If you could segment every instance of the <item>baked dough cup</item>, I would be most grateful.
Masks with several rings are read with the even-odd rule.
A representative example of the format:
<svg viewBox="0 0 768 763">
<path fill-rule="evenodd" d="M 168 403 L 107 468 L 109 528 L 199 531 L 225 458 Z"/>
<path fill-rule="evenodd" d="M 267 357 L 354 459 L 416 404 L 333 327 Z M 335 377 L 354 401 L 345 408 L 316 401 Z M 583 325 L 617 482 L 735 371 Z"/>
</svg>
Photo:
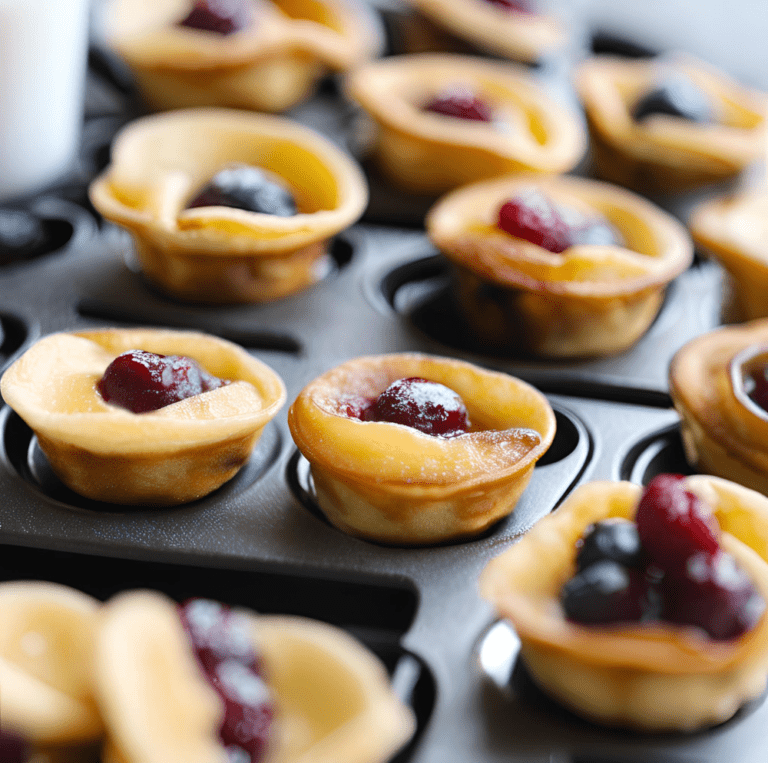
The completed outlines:
<svg viewBox="0 0 768 763">
<path fill-rule="evenodd" d="M 531 75 L 511 64 L 469 56 L 430 54 L 415 54 L 392 57 L 361 66 L 347 77 L 347 92 L 371 117 L 377 128 L 372 147 L 372 159 L 387 179 L 405 190 L 420 194 L 438 194 L 469 182 L 518 171 L 556 173 L 570 170 L 579 162 L 586 148 L 586 135 L 580 118 L 549 96 Z M 482 122 L 452 117 L 426 111 L 423 107 L 448 87 L 466 87 L 489 105 L 494 113 L 494 122 Z"/>
<path fill-rule="evenodd" d="M 576 72 L 576 85 L 585 110 L 590 131 L 594 171 L 601 178 L 643 192 L 676 193 L 732 178 L 765 153 L 767 102 L 765 94 L 748 89 L 696 59 L 681 56 L 671 59 L 630 60 L 606 56 L 586 60 Z M 634 120 L 630 112 L 638 98 L 654 88 L 666 72 L 683 72 L 708 96 L 714 116 L 714 122 L 704 124 L 664 115 L 653 115 L 640 122 Z"/>
<path fill-rule="evenodd" d="M 685 344 L 674 356 L 669 369 L 670 394 L 680 417 L 680 430 L 687 460 L 697 470 L 729 479 L 768 495 L 768 414 L 748 397 L 743 381 L 743 374 L 768 362 L 768 320 L 756 320 L 745 324 L 724 327 L 697 337 Z"/>
<path fill-rule="evenodd" d="M 644 334 L 659 311 L 667 285 L 691 264 L 693 253 L 690 238 L 680 223 L 648 201 L 614 185 L 572 177 L 541 178 L 519 175 L 468 185 L 441 198 L 426 216 L 426 229 L 432 241 L 456 268 L 454 282 L 457 302 L 480 345 L 495 350 L 558 358 L 609 355 L 626 350 Z M 572 208 L 587 216 L 600 214 L 623 236 L 624 246 L 575 245 L 558 254 L 507 233 L 497 226 L 498 211 L 506 200 L 533 186 L 557 204 Z"/>
<path fill-rule="evenodd" d="M 92 653 L 98 602 L 86 595 L 59 584 L 26 581 L 0 583 L 0 676 L 2 729 L 22 737 L 35 751 L 51 753 L 66 751 L 71 760 L 102 737 L 103 727 L 95 700 L 92 682 Z"/>
<path fill-rule="evenodd" d="M 337 763 L 385 763 L 414 732 L 413 714 L 395 697 L 383 665 L 364 646 L 340 629 L 302 617 L 252 615 L 252 634 L 276 708 L 264 763 L 315 763 L 322 760 Z M 190 648 L 174 603 L 159 593 L 134 590 L 114 597 L 101 610 L 95 661 L 97 694 L 107 729 L 105 763 L 166 763 L 175 759 L 187 763 L 225 763 L 227 756 L 217 737 L 223 710 L 219 699 L 203 677 Z"/>
<path fill-rule="evenodd" d="M 253 18 L 251 25 L 229 36 L 178 26 L 192 7 L 192 0 L 110 0 L 101 11 L 103 32 L 107 43 L 127 64 L 134 75 L 138 89 L 147 103 L 157 109 L 220 106 L 270 112 L 282 112 L 311 95 L 319 79 L 330 72 L 344 71 L 364 60 L 379 55 L 383 46 L 383 35 L 371 12 L 353 0 L 252 0 Z"/>
<path fill-rule="evenodd" d="M 531 477 L 536 461 L 548 450 L 555 433 L 555 416 L 546 398 L 534 388 L 507 374 L 489 371 L 463 361 L 417 354 L 398 354 L 355 358 L 329 371 L 306 386 L 288 411 L 288 422 L 295 443 L 310 464 L 317 500 L 329 521 L 344 532 L 370 540 L 401 545 L 425 545 L 474 536 L 511 513 Z M 469 432 L 449 438 L 428 435 L 410 427 L 394 423 L 361 421 L 343 414 L 344 403 L 352 394 L 374 399 L 395 380 L 417 376 L 447 386 L 463 399 L 472 426 Z"/>
<path fill-rule="evenodd" d="M 0 382 L 3 399 L 32 429 L 54 472 L 70 489 L 88 498 L 118 504 L 168 506 L 189 502 L 205 496 L 233 477 L 246 463 L 264 427 L 285 403 L 285 386 L 277 374 L 237 345 L 206 334 L 158 329 L 107 329 L 50 335 L 38 341 L 7 369 Z M 131 349 L 193 358 L 210 373 L 232 383 L 154 411 L 138 414 L 104 401 L 95 386 L 113 358 Z"/>
<path fill-rule="evenodd" d="M 739 322 L 768 317 L 768 191 L 753 189 L 730 197 L 712 199 L 698 205 L 692 212 L 688 223 L 693 239 L 707 254 L 713 256 L 726 270 L 726 281 L 724 285 L 723 317 L 726 322 Z"/>
<path fill-rule="evenodd" d="M 562 48 L 567 38 L 562 24 L 556 17 L 547 14 L 529 13 L 498 8 L 488 0 L 408 0 L 408 4 L 417 9 L 430 24 L 458 39 L 470 43 L 481 51 L 504 58 L 527 63 L 536 63 L 550 54 Z"/>
<path fill-rule="evenodd" d="M 732 641 L 713 641 L 698 629 L 662 623 L 586 626 L 567 620 L 558 599 L 562 586 L 575 572 L 576 542 L 591 524 L 609 517 L 632 519 L 643 488 L 627 482 L 593 482 L 580 487 L 554 512 L 540 521 L 517 544 L 490 562 L 480 577 L 480 593 L 493 604 L 499 615 L 512 623 L 521 641 L 521 656 L 530 673 L 543 690 L 576 713 L 603 724 L 630 727 L 645 731 L 690 731 L 728 720 L 743 704 L 764 692 L 768 670 L 768 617 L 764 614 L 752 630 Z M 687 478 L 687 487 L 712 507 L 722 529 L 721 545 L 749 575 L 763 598 L 768 598 L 768 501 L 761 495 L 731 482 L 713 477 L 699 476 Z"/>
<path fill-rule="evenodd" d="M 206 303 L 245 303 L 275 300 L 307 288 L 328 273 L 330 259 L 328 253 L 329 239 L 358 220 L 367 203 L 368 191 L 364 175 L 352 159 L 317 132 L 283 118 L 224 109 L 192 109 L 147 117 L 130 123 L 113 142 L 111 166 L 91 184 L 90 197 L 95 207 L 109 220 L 127 229 L 133 236 L 136 254 L 145 276 L 169 295 L 180 299 Z M 247 164 L 266 170 L 285 182 L 297 201 L 298 214 L 284 217 L 219 206 L 184 209 L 188 202 L 218 171 L 232 164 Z"/>
</svg>

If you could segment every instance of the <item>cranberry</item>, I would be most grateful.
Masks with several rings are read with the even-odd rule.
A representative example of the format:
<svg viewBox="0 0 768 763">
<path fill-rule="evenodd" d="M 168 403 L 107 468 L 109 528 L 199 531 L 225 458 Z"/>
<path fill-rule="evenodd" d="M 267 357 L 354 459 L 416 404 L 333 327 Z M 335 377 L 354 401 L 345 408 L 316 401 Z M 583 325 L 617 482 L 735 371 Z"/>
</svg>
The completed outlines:
<svg viewBox="0 0 768 763">
<path fill-rule="evenodd" d="M 720 551 L 713 555 L 700 552 L 689 557 L 683 570 L 667 574 L 664 581 L 665 601 L 664 619 L 673 623 L 696 626 L 702 629 L 713 639 L 724 640 L 735 638 L 753 628 L 764 611 L 765 603 L 746 573 L 730 554 Z"/>
<path fill-rule="evenodd" d="M 225 660 L 218 665 L 214 673 L 210 676 L 212 684 L 224 701 L 225 715 L 220 731 L 222 742 L 227 746 L 235 746 L 247 752 L 252 760 L 259 760 L 266 746 L 273 713 L 270 692 L 263 679 L 253 670 L 235 660 Z"/>
<path fill-rule="evenodd" d="M 427 434 L 446 437 L 452 437 L 469 431 L 470 425 L 465 404 L 457 393 L 441 384 L 417 377 L 410 377 L 395 381 L 377 398 L 373 406 L 367 411 L 366 420 L 391 422 L 411 427 Z"/>
<path fill-rule="evenodd" d="M 626 567 L 635 567 L 639 568 L 643 566 L 644 556 L 636 524 L 628 522 L 605 520 L 595 524 L 585 536 L 577 542 L 577 569 L 582 570 L 591 565 L 604 560 L 614 561 Z"/>
<path fill-rule="evenodd" d="M 531 14 L 535 12 L 528 0 L 486 0 L 486 1 L 499 8 L 506 11 Z"/>
<path fill-rule="evenodd" d="M 229 608 L 213 601 L 202 599 L 193 599 L 178 607 L 181 621 L 206 678 L 219 695 L 224 705 L 224 716 L 219 733 L 230 763 L 257 763 L 263 755 L 267 743 L 274 711 L 270 690 L 261 674 L 261 661 L 254 649 L 247 620 Z"/>
<path fill-rule="evenodd" d="M 289 217 L 297 214 L 297 207 L 292 194 L 288 189 L 270 179 L 268 173 L 257 167 L 246 165 L 235 165 L 222 169 L 201 189 L 187 205 L 187 209 L 199 207 L 223 206 L 282 217 Z"/>
<path fill-rule="evenodd" d="M 634 106 L 632 112 L 633 118 L 637 121 L 641 121 L 654 114 L 662 114 L 700 123 L 711 121 L 711 108 L 706 95 L 691 79 L 681 73 L 668 77 L 655 88 L 641 96 Z"/>
<path fill-rule="evenodd" d="M 181 26 L 206 31 L 222 35 L 229 35 L 250 26 L 253 16 L 253 7 L 249 0 L 195 0 L 189 14 L 177 24 Z"/>
<path fill-rule="evenodd" d="M 489 122 L 493 121 L 493 114 L 491 108 L 475 94 L 469 90 L 457 87 L 445 91 L 437 96 L 424 107 L 425 110 L 447 116 L 467 120 Z"/>
<path fill-rule="evenodd" d="M 205 599 L 192 599 L 180 608 L 180 616 L 184 627 L 206 672 L 211 673 L 219 663 L 228 658 L 237 659 L 241 664 L 258 668 L 257 658 L 250 635 L 250 626 L 245 619 L 217 602 Z"/>
<path fill-rule="evenodd" d="M 0 760 L 4 763 L 23 763 L 28 760 L 29 751 L 26 744 L 22 738 L 4 729 L 0 729 Z"/>
<path fill-rule="evenodd" d="M 182 356 L 164 356 L 141 350 L 131 350 L 115 358 L 97 383 L 97 387 L 104 400 L 137 413 L 152 411 L 204 392 L 212 390 L 229 383 L 211 375 L 190 358 Z"/>
<path fill-rule="evenodd" d="M 719 547 L 717 522 L 706 510 L 702 502 L 692 493 L 684 488 L 683 475 L 661 474 L 654 478 L 645 490 L 638 505 L 636 520 L 641 541 L 649 556 L 656 565 L 665 570 L 683 567 L 690 556 L 699 552 L 709 555 L 715 554 Z"/>
<path fill-rule="evenodd" d="M 606 559 L 596 562 L 579 572 L 564 585 L 561 594 L 561 602 L 567 617 L 577 622 L 587 624 L 605 624 L 615 622 L 630 622 L 643 620 L 655 617 L 659 609 L 656 594 L 641 570 L 627 567 L 613 560 Z"/>
<path fill-rule="evenodd" d="M 559 209 L 545 196 L 537 190 L 532 188 L 524 191 L 517 196 L 507 201 L 501 206 L 498 216 L 498 227 L 511 235 L 524 239 L 555 253 L 560 253 L 573 244 L 570 228 L 563 218 Z"/>
</svg>

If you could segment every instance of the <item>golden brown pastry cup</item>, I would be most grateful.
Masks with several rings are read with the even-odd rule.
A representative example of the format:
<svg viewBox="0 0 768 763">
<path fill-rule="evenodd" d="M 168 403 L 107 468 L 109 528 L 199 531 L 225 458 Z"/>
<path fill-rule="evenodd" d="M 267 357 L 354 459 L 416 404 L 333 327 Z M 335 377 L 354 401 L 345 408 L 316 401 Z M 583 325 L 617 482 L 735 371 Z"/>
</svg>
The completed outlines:
<svg viewBox="0 0 768 763">
<path fill-rule="evenodd" d="M 336 763 L 385 763 L 413 733 L 414 721 L 411 712 L 396 698 L 382 663 L 359 642 L 338 628 L 303 617 L 252 615 L 252 634 L 254 645 L 263 662 L 265 678 L 276 708 L 263 763 L 311 763 L 322 759 Z M 154 591 L 129 591 L 111 599 L 101 610 L 97 633 L 95 677 L 98 698 L 107 730 L 106 760 L 115 763 L 180 760 L 186 763 L 223 763 L 227 757 L 218 739 L 218 726 L 223 710 L 219 697 L 205 680 L 193 656 L 174 603 Z"/>
<path fill-rule="evenodd" d="M 768 317 L 768 199 L 768 192 L 757 189 L 742 192 L 732 196 L 711 199 L 700 204 L 692 211 L 688 224 L 693 238 L 706 254 L 713 256 L 726 271 L 722 316 L 725 322 L 739 322 Z"/>
<path fill-rule="evenodd" d="M 236 345 L 206 334 L 158 329 L 108 329 L 47 336 L 31 347 L 4 373 L 0 385 L 5 402 L 30 426 L 55 473 L 68 487 L 87 498 L 118 504 L 167 506 L 185 503 L 205 496 L 233 477 L 245 465 L 263 430 L 285 402 L 285 386 L 276 373 Z M 208 372 L 233 383 L 150 412 L 137 414 L 103 401 L 95 386 L 113 358 L 133 348 L 165 355 L 183 355 L 197 360 Z"/>
<path fill-rule="evenodd" d="M 330 522 L 346 533 L 372 540 L 399 545 L 424 545 L 475 536 L 512 512 L 529 481 L 536 461 L 545 453 L 554 438 L 555 416 L 544 396 L 520 380 L 458 360 L 415 354 L 399 354 L 357 358 L 330 370 L 306 386 L 289 410 L 288 421 L 295 444 L 310 463 L 318 503 Z M 365 422 L 348 417 L 342 411 L 343 400 L 351 395 L 378 397 L 395 379 L 421 377 L 448 386 L 464 400 L 473 430 L 453 438 L 435 437 L 406 426 L 384 422 Z"/>
<path fill-rule="evenodd" d="M 347 90 L 376 123 L 376 133 L 371 150 L 373 160 L 386 178 L 399 187 L 416 194 L 438 194 L 466 183 L 517 171 L 555 173 L 570 170 L 580 161 L 587 142 L 580 119 L 549 96 L 530 75 L 510 64 L 475 57 L 444 54 L 415 54 L 392 57 L 361 66 L 347 77 Z M 423 107 L 444 89 L 456 85 L 466 86 L 488 104 L 504 125 L 454 118 L 426 111 Z"/>
<path fill-rule="evenodd" d="M 590 131 L 593 169 L 598 177 L 641 192 L 660 193 L 676 193 L 732 178 L 763 154 L 766 135 L 766 95 L 740 86 L 734 81 L 693 58 L 680 56 L 673 59 L 629 60 L 605 55 L 585 61 L 576 72 L 576 85 L 585 110 Z M 684 72 L 707 94 L 714 109 L 716 122 L 704 125 L 683 119 L 658 114 L 637 123 L 631 116 L 633 105 L 640 96 L 654 87 L 667 70 Z"/>
<path fill-rule="evenodd" d="M 768 362 L 768 319 L 718 329 L 695 338 L 683 346 L 672 359 L 669 372 L 670 393 L 681 420 L 680 427 L 687 460 L 695 469 L 735 481 L 768 495 L 768 414 L 748 398 L 740 378 L 740 367 L 763 355 Z"/>
<path fill-rule="evenodd" d="M 251 26 L 236 33 L 224 36 L 177 26 L 191 8 L 190 0 L 109 0 L 100 11 L 107 43 L 124 59 L 134 75 L 139 91 L 148 104 L 157 109 L 169 109 L 218 106 L 280 113 L 310 96 L 321 77 L 331 72 L 345 70 L 380 53 L 383 45 L 381 30 L 364 6 L 344 0 L 282 0 L 276 3 L 254 0 L 254 18 Z"/>
<path fill-rule="evenodd" d="M 366 207 L 368 193 L 366 181 L 354 161 L 317 132 L 282 118 L 224 109 L 192 109 L 147 117 L 130 123 L 117 137 L 112 148 L 112 164 L 91 184 L 90 197 L 95 207 L 108 219 L 132 233 L 139 264 L 148 279 L 174 298 L 204 303 L 241 303 L 271 301 L 307 288 L 325 275 L 329 266 L 329 239 L 355 222 Z M 189 199 L 220 170 L 230 164 L 246 164 L 263 168 L 285 181 L 295 196 L 299 213 L 288 218 L 223 207 L 184 209 Z"/>
<path fill-rule="evenodd" d="M 713 641 L 698 629 L 661 623 L 586 626 L 567 620 L 559 602 L 559 591 L 575 571 L 576 542 L 591 524 L 609 517 L 633 518 L 642 487 L 626 482 L 593 482 L 578 488 L 556 511 L 541 521 L 511 548 L 490 562 L 480 578 L 481 594 L 493 604 L 499 615 L 512 623 L 522 643 L 521 656 L 536 682 L 548 693 L 576 713 L 603 724 L 630 727 L 645 731 L 691 731 L 727 720 L 747 701 L 760 695 L 765 688 L 768 671 L 768 617 L 764 614 L 754 628 L 739 638 L 728 641 Z M 686 479 L 686 486 L 711 506 L 722 530 L 721 546 L 738 560 L 764 598 L 768 597 L 768 502 L 763 495 L 716 477 L 697 476 Z"/>
<path fill-rule="evenodd" d="M 468 185 L 440 198 L 427 215 L 426 229 L 433 242 L 455 267 L 455 291 L 458 303 L 480 346 L 494 350 L 563 358 L 611 355 L 628 349 L 644 334 L 659 311 L 667 284 L 689 266 L 693 253 L 689 235 L 676 220 L 646 200 L 617 186 L 573 177 L 543 177 L 516 175 Z M 557 255 L 497 228 L 498 211 L 506 200 L 533 186 L 558 203 L 604 216 L 623 236 L 624 246 L 576 245 Z"/>
<path fill-rule="evenodd" d="M 0 685 L 2 689 L 2 729 L 20 736 L 36 750 L 52 756 L 67 753 L 65 760 L 79 760 L 103 735 L 103 726 L 95 700 L 92 679 L 92 656 L 98 602 L 89 596 L 59 584 L 25 581 L 0 583 Z"/>
</svg>

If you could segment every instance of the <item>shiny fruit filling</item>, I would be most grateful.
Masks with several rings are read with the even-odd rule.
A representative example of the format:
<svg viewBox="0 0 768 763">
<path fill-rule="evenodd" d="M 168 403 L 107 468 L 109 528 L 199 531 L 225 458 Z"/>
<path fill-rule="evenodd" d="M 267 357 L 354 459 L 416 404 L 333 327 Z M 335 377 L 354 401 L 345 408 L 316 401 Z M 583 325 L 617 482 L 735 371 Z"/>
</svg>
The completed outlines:
<svg viewBox="0 0 768 763">
<path fill-rule="evenodd" d="M 248 165 L 233 165 L 220 170 L 187 204 L 186 209 L 201 207 L 221 206 L 240 209 L 247 211 L 283 217 L 288 217 L 297 214 L 297 206 L 291 191 L 279 182 L 271 174 L 260 168 Z"/>
<path fill-rule="evenodd" d="M 692 122 L 701 123 L 712 121 L 712 109 L 707 95 L 688 77 L 681 73 L 675 73 L 664 78 L 657 86 L 640 96 L 632 108 L 632 116 L 635 121 L 641 121 L 653 115 L 665 115 L 687 120 Z"/>
<path fill-rule="evenodd" d="M 519 13 L 533 14 L 534 10 L 531 4 L 528 0 L 487 0 L 485 1 L 505 11 L 509 12 L 511 11 Z"/>
<path fill-rule="evenodd" d="M 229 381 L 218 378 L 209 373 L 194 360 L 184 356 L 165 356 L 141 350 L 131 350 L 116 357 L 108 367 L 96 386 L 103 399 L 107 402 L 127 409 L 136 414 L 156 410 L 188 398 L 227 385 Z"/>
<path fill-rule="evenodd" d="M 487 122 L 493 122 L 493 112 L 490 106 L 475 93 L 467 88 L 456 86 L 445 90 L 440 93 L 424 106 L 424 110 L 442 115 L 465 120 Z"/>
<path fill-rule="evenodd" d="M 409 377 L 397 380 L 376 398 L 353 396 L 341 400 L 340 409 L 344 415 L 366 421 L 387 422 L 401 424 L 433 436 L 452 437 L 468 432 L 471 427 L 466 407 L 461 397 L 454 391 L 444 385 L 418 377 Z"/>
<path fill-rule="evenodd" d="M 722 550 L 719 543 L 719 528 L 715 518 L 699 498 L 685 488 L 682 475 L 662 474 L 653 479 L 641 496 L 634 523 L 621 520 L 605 520 L 590 527 L 577 544 L 576 573 L 562 588 L 561 602 L 567 617 L 576 622 L 586 624 L 664 621 L 681 625 L 698 627 L 714 640 L 731 640 L 753 628 L 765 610 L 765 603 L 746 573 L 731 555 Z"/>
<path fill-rule="evenodd" d="M 556 204 L 536 188 L 525 188 L 517 195 L 503 203 L 498 212 L 497 227 L 513 236 L 523 239 L 554 253 L 560 253 L 575 245 L 623 245 L 622 237 L 610 223 L 600 215 L 586 216 L 574 208 Z"/>
<path fill-rule="evenodd" d="M 246 617 L 214 601 L 194 598 L 178 607 L 181 621 L 205 677 L 221 698 L 225 711 L 219 734 L 230 763 L 257 763 L 265 753 L 274 711 L 271 695 L 263 676 L 263 665 L 253 646 L 250 624 Z"/>
<path fill-rule="evenodd" d="M 237 32 L 251 25 L 253 18 L 253 6 L 249 0 L 196 0 L 187 16 L 177 24 L 180 26 L 210 32 L 224 36 Z"/>
</svg>

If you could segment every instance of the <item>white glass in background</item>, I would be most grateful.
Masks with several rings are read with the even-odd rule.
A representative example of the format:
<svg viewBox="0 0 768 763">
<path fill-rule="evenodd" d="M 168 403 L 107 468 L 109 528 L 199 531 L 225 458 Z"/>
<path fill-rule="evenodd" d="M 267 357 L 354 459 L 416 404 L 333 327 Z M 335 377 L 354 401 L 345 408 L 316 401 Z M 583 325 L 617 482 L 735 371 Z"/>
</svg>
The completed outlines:
<svg viewBox="0 0 768 763">
<path fill-rule="evenodd" d="M 28 195 L 45 188 L 71 169 L 77 155 L 82 124 L 89 21 L 89 0 L 0 0 L 0 202 Z"/>
</svg>

